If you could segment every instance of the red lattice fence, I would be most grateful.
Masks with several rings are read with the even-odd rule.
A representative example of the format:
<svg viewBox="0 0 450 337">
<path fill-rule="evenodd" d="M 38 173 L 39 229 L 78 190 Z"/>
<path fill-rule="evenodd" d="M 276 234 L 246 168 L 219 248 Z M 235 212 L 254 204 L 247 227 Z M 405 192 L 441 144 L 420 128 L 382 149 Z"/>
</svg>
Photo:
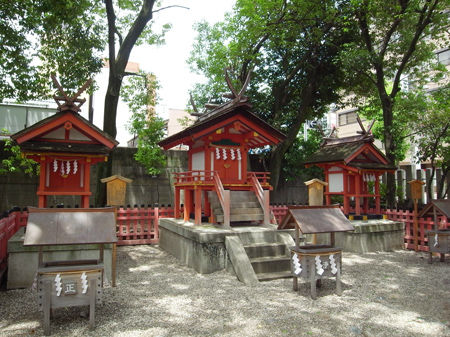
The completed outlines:
<svg viewBox="0 0 450 337">
<path fill-rule="evenodd" d="M 405 237 L 404 235 L 405 247 L 407 249 L 414 249 L 414 239 L 413 226 L 414 220 L 413 211 L 403 210 L 394 210 L 386 209 L 388 210 L 383 210 L 383 214 L 385 214 L 389 220 L 400 221 L 405 223 Z M 433 229 L 434 223 L 433 218 L 429 217 L 422 217 L 418 219 L 418 247 L 419 251 L 429 252 L 428 243 L 428 239 L 425 234 L 426 231 Z M 444 228 L 450 228 L 450 220 L 443 216 L 437 218 L 440 225 Z"/>
<path fill-rule="evenodd" d="M 133 208 L 119 208 L 117 211 L 117 229 L 118 245 L 152 244 L 155 244 L 159 242 L 159 235 L 158 218 L 165 218 L 174 217 L 174 207 L 153 207 L 141 208 L 135 207 Z"/>
<path fill-rule="evenodd" d="M 28 215 L 28 213 L 26 212 L 15 211 L 10 213 L 9 215 L 1 219 L 0 220 L 0 278 L 7 267 L 7 245 L 8 241 L 22 226 L 26 226 Z"/>
</svg>

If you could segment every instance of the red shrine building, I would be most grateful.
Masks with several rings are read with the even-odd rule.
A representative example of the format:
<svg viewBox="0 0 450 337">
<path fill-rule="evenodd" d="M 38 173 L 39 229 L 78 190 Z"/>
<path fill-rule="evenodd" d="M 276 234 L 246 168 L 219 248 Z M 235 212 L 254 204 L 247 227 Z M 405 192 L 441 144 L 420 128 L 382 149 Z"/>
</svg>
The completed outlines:
<svg viewBox="0 0 450 337">
<path fill-rule="evenodd" d="M 234 191 L 250 191 L 256 196 L 264 215 L 263 223 L 269 223 L 269 192 L 272 188 L 269 183 L 269 172 L 248 172 L 248 150 L 277 144 L 285 138 L 283 134 L 268 124 L 251 112 L 251 105 L 242 94 L 244 89 L 237 94 L 230 85 L 233 92 L 231 101 L 213 108 L 200 116 L 198 120 L 190 127 L 161 141 L 160 146 L 167 150 L 181 144 L 189 146 L 188 155 L 188 164 L 189 172 L 175 173 L 175 218 L 180 218 L 180 192 L 184 190 L 184 220 L 188 222 L 191 212 L 194 212 L 195 224 L 201 224 L 202 215 L 211 217 L 210 222 L 222 223 L 228 227 L 233 220 L 230 216 L 230 208 Z M 222 209 L 219 216 L 215 217 L 210 201 L 211 196 L 217 197 L 209 192 L 215 192 Z"/>
<path fill-rule="evenodd" d="M 86 100 L 77 98 L 89 86 L 90 80 L 82 87 L 74 97 L 69 97 L 54 78 L 55 83 L 61 92 L 61 96 L 54 97 L 58 105 L 57 113 L 11 136 L 14 141 L 20 146 L 23 155 L 39 163 L 40 171 L 40 179 L 37 193 L 38 197 L 38 207 L 47 207 L 47 196 L 54 195 L 80 195 L 82 208 L 89 208 L 90 186 L 90 167 L 96 163 L 106 161 L 110 151 L 118 145 L 117 141 L 78 114 L 80 107 Z"/>
<path fill-rule="evenodd" d="M 396 169 L 379 149 L 373 144 L 374 138 L 370 131 L 371 126 L 366 132 L 358 116 L 358 118 L 362 131 L 360 135 L 340 138 L 334 138 L 330 136 L 324 139 L 320 149 L 307 161 L 306 166 L 315 165 L 323 169 L 325 180 L 328 184 L 325 192 L 326 204 L 331 206 L 331 196 L 343 196 L 343 203 L 344 213 L 348 215 L 351 211 L 351 202 L 354 201 L 354 211 L 356 215 L 369 214 L 370 200 L 374 198 L 375 214 L 381 214 L 380 199 L 380 176 L 387 172 L 394 172 Z"/>
</svg>

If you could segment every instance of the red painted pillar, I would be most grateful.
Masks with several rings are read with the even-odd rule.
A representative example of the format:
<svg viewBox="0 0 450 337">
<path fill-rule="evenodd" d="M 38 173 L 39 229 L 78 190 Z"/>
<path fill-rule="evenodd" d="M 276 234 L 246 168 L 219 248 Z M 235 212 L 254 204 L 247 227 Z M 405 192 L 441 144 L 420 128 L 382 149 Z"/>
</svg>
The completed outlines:
<svg viewBox="0 0 450 337">
<path fill-rule="evenodd" d="M 345 171 L 343 174 L 343 191 L 344 195 L 343 196 L 344 210 L 344 214 L 347 214 L 347 216 L 350 212 L 350 208 L 348 192 L 348 182 L 349 176 L 348 178 L 348 173 Z"/>
<path fill-rule="evenodd" d="M 186 189 L 184 195 L 184 222 L 189 221 L 190 217 L 191 208 L 192 204 L 192 190 Z"/>
<path fill-rule="evenodd" d="M 376 175 L 375 184 L 375 192 L 376 198 L 375 196 L 376 210 L 376 214 L 381 214 L 381 207 L 380 202 L 381 204 L 380 191 L 380 186 L 379 175 Z"/>
<path fill-rule="evenodd" d="M 201 197 L 202 191 L 199 189 L 195 189 L 194 191 L 194 195 L 195 213 L 195 224 L 197 225 L 201 225 L 201 221 L 202 209 Z"/>
<path fill-rule="evenodd" d="M 38 192 L 44 192 L 45 188 L 46 176 L 47 172 L 46 171 L 46 160 L 45 156 L 41 156 L 40 161 L 40 183 L 38 188 Z M 47 205 L 47 196 L 45 195 L 39 195 L 38 193 L 38 207 L 41 208 L 45 208 Z"/>
<path fill-rule="evenodd" d="M 328 168 L 325 168 L 325 182 L 328 184 L 325 187 L 325 192 L 326 205 L 331 205 L 331 195 L 329 193 L 329 177 Z"/>
<path fill-rule="evenodd" d="M 175 192 L 174 209 L 174 217 L 178 219 L 179 217 L 180 219 L 180 189 L 179 187 L 175 187 Z"/>
<path fill-rule="evenodd" d="M 358 173 L 358 175 L 355 175 L 355 213 L 356 215 L 360 215 L 361 213 L 360 203 L 361 185 L 361 177 Z"/>
</svg>

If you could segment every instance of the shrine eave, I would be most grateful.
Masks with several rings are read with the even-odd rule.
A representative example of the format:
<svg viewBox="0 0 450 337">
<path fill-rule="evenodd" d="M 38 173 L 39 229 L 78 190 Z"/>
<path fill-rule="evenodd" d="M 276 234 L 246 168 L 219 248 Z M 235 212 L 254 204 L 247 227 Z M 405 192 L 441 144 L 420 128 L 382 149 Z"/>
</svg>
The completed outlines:
<svg viewBox="0 0 450 337">
<path fill-rule="evenodd" d="M 252 144 L 248 144 L 250 148 L 263 146 L 272 144 L 276 144 L 285 139 L 285 135 L 243 107 L 236 107 L 232 109 L 215 115 L 207 119 L 200 121 L 180 132 L 164 139 L 158 144 L 166 150 L 183 143 L 187 144 L 213 133 L 218 129 L 229 126 L 236 122 L 240 122 L 244 125 L 247 132 L 255 131 L 266 140 L 261 140 Z"/>
<path fill-rule="evenodd" d="M 59 112 L 34 124 L 31 126 L 22 130 L 11 136 L 14 141 L 22 147 L 22 144 L 36 138 L 48 132 L 64 125 L 64 123 L 69 122 L 96 141 L 111 151 L 115 147 L 119 144 L 117 141 L 106 133 L 101 130 L 84 118 L 78 114 L 70 111 L 65 112 Z"/>
<path fill-rule="evenodd" d="M 111 149 L 101 144 L 84 144 L 80 143 L 70 144 L 50 142 L 25 142 L 20 145 L 22 152 L 43 153 L 51 152 L 62 153 L 68 153 L 91 154 L 95 154 L 108 155 L 111 151 Z"/>
</svg>

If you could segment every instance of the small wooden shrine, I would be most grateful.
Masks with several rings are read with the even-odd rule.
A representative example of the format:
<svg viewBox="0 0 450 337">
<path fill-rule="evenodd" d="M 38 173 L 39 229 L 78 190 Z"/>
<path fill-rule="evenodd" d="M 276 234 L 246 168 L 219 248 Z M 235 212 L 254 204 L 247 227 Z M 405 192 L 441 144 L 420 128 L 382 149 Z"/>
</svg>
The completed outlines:
<svg viewBox="0 0 450 337">
<path fill-rule="evenodd" d="M 338 295 L 342 295 L 341 280 L 342 248 L 335 247 L 335 232 L 354 231 L 354 227 L 344 215 L 340 209 L 339 205 L 333 205 L 331 206 L 289 206 L 288 212 L 277 229 L 290 229 L 295 228 L 295 247 L 291 247 L 291 270 L 293 278 L 293 290 L 298 291 L 298 277 L 302 278 L 310 282 L 311 290 L 311 298 L 316 299 L 316 286 L 321 284 L 321 279 L 325 277 L 336 277 L 336 291 Z M 310 244 L 300 246 L 300 233 L 307 234 L 330 233 L 330 245 L 325 245 Z"/>
<path fill-rule="evenodd" d="M 269 193 L 271 189 L 268 172 L 247 172 L 247 153 L 251 149 L 277 144 L 285 138 L 283 134 L 274 128 L 251 112 L 251 105 L 243 94 L 249 82 L 249 75 L 242 89 L 238 92 L 233 88 L 226 72 L 226 77 L 231 93 L 224 95 L 231 100 L 221 105 L 206 105 L 210 110 L 200 115 L 197 121 L 191 126 L 178 133 L 167 138 L 159 143 L 166 150 L 181 144 L 189 145 L 188 156 L 188 165 L 189 171 L 176 174 L 175 189 L 175 217 L 179 218 L 180 191 L 184 190 L 184 220 L 188 221 L 191 210 L 195 212 L 195 224 L 200 224 L 202 215 L 212 216 L 207 191 L 216 191 L 223 213 L 223 224 L 227 227 L 230 223 L 230 191 L 254 191 L 264 211 L 264 222 L 269 222 Z"/>
<path fill-rule="evenodd" d="M 69 97 L 65 92 L 54 76 L 51 76 L 61 95 L 53 96 L 58 106 L 57 113 L 11 136 L 14 141 L 19 145 L 23 154 L 39 163 L 40 167 L 40 180 L 37 193 L 38 197 L 38 207 L 47 207 L 47 195 L 80 195 L 82 208 L 89 208 L 90 186 L 90 166 L 96 163 L 106 161 L 110 151 L 118 145 L 117 141 L 85 119 L 79 115 L 80 107 L 86 100 L 78 98 L 83 91 L 90 85 L 91 81 L 87 81 L 84 85 L 73 97 Z"/>
<path fill-rule="evenodd" d="M 43 328 L 46 335 L 50 335 L 50 315 L 52 310 L 63 307 L 82 306 L 89 306 L 89 322 L 90 328 L 94 328 L 95 322 L 95 305 L 101 303 L 102 296 L 104 265 L 104 244 L 117 242 L 114 210 L 113 208 L 89 209 L 50 209 L 30 207 L 26 233 L 25 232 L 24 246 L 39 246 L 37 275 L 38 303 L 39 311 L 43 311 Z M 56 246 L 67 245 L 94 245 L 99 244 L 99 252 L 98 259 L 68 260 L 58 261 L 52 260 L 44 261 L 44 254 Z"/>
<path fill-rule="evenodd" d="M 425 231 L 428 238 L 429 256 L 429 263 L 432 263 L 432 254 L 436 253 L 440 254 L 440 261 L 445 262 L 445 254 L 450 254 L 450 229 L 447 221 L 450 219 L 450 200 L 446 199 L 441 199 L 439 200 L 433 200 L 426 205 L 419 214 L 419 217 L 429 216 L 433 216 L 434 222 L 433 229 Z"/>
<path fill-rule="evenodd" d="M 374 144 L 374 138 L 371 133 L 372 123 L 366 131 L 358 115 L 357 119 L 362 129 L 359 135 L 340 138 L 332 137 L 334 133 L 334 128 L 329 136 L 324 138 L 320 149 L 309 158 L 306 164 L 307 167 L 314 165 L 321 167 L 324 171 L 325 180 L 328 184 L 326 187 L 325 196 L 327 205 L 331 205 L 331 196 L 335 195 L 339 195 L 343 197 L 343 202 L 344 212 L 347 216 L 350 212 L 350 202 L 353 197 L 355 204 L 354 210 L 356 215 L 364 214 L 368 214 L 369 210 L 369 199 L 375 198 L 375 214 L 381 214 L 380 201 L 380 176 L 386 172 L 394 172 L 396 168 L 389 161 L 385 156 Z"/>
</svg>

